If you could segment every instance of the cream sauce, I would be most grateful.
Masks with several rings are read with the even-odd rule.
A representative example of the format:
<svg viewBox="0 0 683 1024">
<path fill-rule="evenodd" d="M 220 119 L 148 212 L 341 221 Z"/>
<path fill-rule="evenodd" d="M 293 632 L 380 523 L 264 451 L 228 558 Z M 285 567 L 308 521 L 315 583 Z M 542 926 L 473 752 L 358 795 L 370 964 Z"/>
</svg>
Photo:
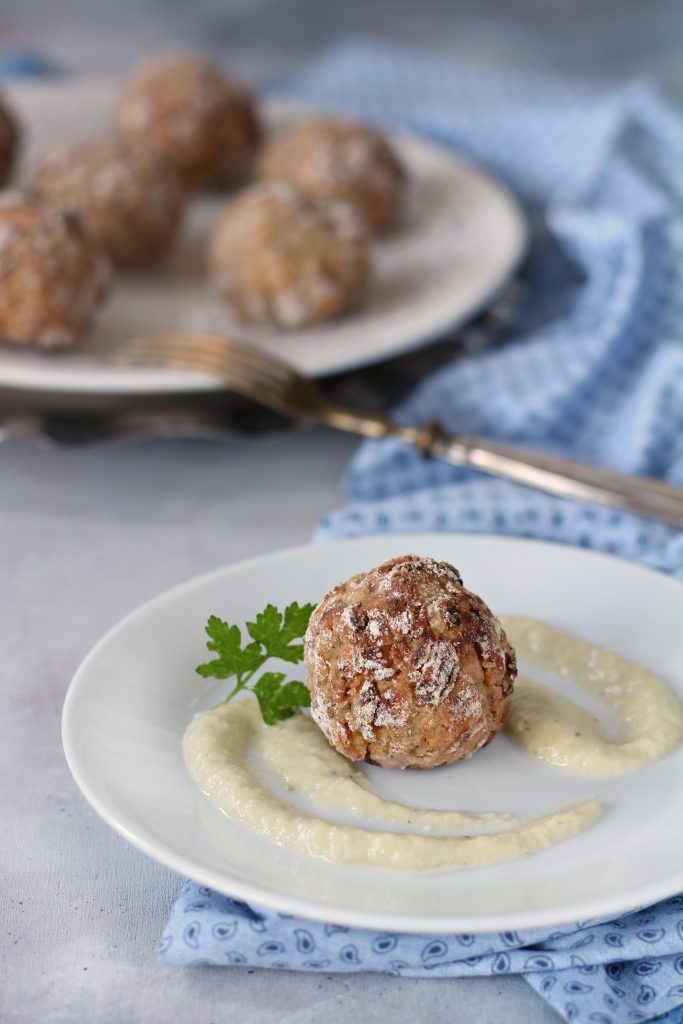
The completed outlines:
<svg viewBox="0 0 683 1024">
<path fill-rule="evenodd" d="M 621 734 L 619 739 L 611 738 L 600 720 L 567 696 L 520 675 L 516 683 L 506 725 L 508 731 L 528 754 L 554 765 L 579 773 L 614 775 L 632 771 L 663 758 L 679 743 L 683 732 L 683 710 L 677 698 L 663 682 L 646 669 L 629 662 L 613 652 L 581 640 L 538 620 L 520 617 L 502 616 L 501 621 L 522 665 L 553 676 L 577 691 L 598 699 L 616 720 Z"/>
<path fill-rule="evenodd" d="M 580 833 L 600 816 L 601 804 L 592 799 L 527 822 L 509 814 L 420 809 L 383 799 L 370 790 L 367 777 L 352 763 L 334 751 L 310 717 L 302 714 L 275 726 L 264 725 L 256 701 L 247 699 L 221 705 L 196 717 L 186 731 L 183 744 L 186 765 L 202 790 L 221 811 L 281 845 L 341 864 L 359 864 L 410 871 L 464 868 L 512 861 L 550 847 Z M 612 740 L 599 718 L 567 696 L 520 675 L 515 687 L 506 728 L 529 755 L 575 772 L 611 775 L 631 771 L 662 758 L 676 746 L 683 733 L 683 709 L 673 693 L 653 674 L 609 651 L 573 637 L 538 620 L 509 616 L 500 618 L 521 662 L 601 701 L 617 720 L 624 736 Z M 354 819 L 412 828 L 420 832 L 391 831 L 334 822 L 296 808 L 271 790 L 251 768 L 251 756 L 256 756 L 277 775 L 287 790 L 305 798 L 317 811 L 339 811 Z M 466 829 L 469 834 L 433 834 Z"/>
<path fill-rule="evenodd" d="M 335 823 L 298 810 L 277 796 L 256 777 L 249 764 L 249 749 L 262 744 L 270 753 L 269 760 L 291 784 L 299 777 L 297 762 L 302 758 L 312 737 L 317 742 L 317 726 L 307 717 L 300 718 L 294 732 L 304 749 L 295 742 L 273 745 L 267 734 L 274 732 L 291 733 L 291 725 L 265 726 L 256 702 L 247 699 L 225 704 L 197 716 L 187 729 L 183 742 L 186 765 L 202 790 L 227 816 L 250 827 L 279 844 L 340 864 L 359 864 L 409 871 L 448 869 L 495 864 L 518 859 L 560 843 L 588 827 L 601 814 L 600 802 L 593 800 L 559 810 L 524 824 L 511 824 L 512 818 L 504 818 L 510 827 L 500 832 L 476 835 L 432 835 L 399 833 Z M 340 778 L 350 782 L 357 802 L 354 815 L 366 814 L 363 797 L 370 797 L 371 815 L 389 821 L 446 829 L 476 821 L 479 828 L 492 825 L 492 818 L 451 811 L 420 811 L 374 797 L 346 773 L 348 762 L 329 747 L 324 760 L 326 766 L 334 764 Z M 331 790 L 334 807 L 347 787 L 327 786 L 316 787 L 305 782 L 304 793 L 323 808 Z"/>
<path fill-rule="evenodd" d="M 475 814 L 469 812 L 420 809 L 383 799 L 370 791 L 368 778 L 355 764 L 334 751 L 311 717 L 297 714 L 277 727 L 259 730 L 257 744 L 260 755 L 282 779 L 288 789 L 307 798 L 318 806 L 342 811 L 355 818 L 375 820 L 397 825 L 414 825 L 427 832 L 472 828 L 508 827 L 519 821 L 514 815 L 489 813 Z"/>
</svg>

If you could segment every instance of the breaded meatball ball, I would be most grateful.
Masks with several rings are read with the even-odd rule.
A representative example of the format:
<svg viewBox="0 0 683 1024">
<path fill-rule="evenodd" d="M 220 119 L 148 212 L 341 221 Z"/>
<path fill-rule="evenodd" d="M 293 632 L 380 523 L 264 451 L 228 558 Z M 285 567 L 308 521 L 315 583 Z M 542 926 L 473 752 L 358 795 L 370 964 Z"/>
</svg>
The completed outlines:
<svg viewBox="0 0 683 1024">
<path fill-rule="evenodd" d="M 245 190 L 229 205 L 216 226 L 209 248 L 208 261 L 215 287 L 233 313 L 241 320 L 274 325 L 283 328 L 299 328 L 339 316 L 354 304 L 368 279 L 370 268 L 370 241 L 367 229 L 352 207 L 340 201 L 312 199 L 284 181 L 255 185 Z"/>
<path fill-rule="evenodd" d="M 172 165 L 185 187 L 193 189 L 221 179 L 233 184 L 243 180 L 250 169 L 261 134 L 260 123 L 253 99 L 244 86 L 230 75 L 198 56 L 183 53 L 171 54 L 150 58 L 141 64 L 131 77 L 122 94 L 116 116 L 117 128 L 124 137 L 141 142 L 155 150 Z"/>
<path fill-rule="evenodd" d="M 139 267 L 155 263 L 167 254 L 179 224 L 184 194 L 174 171 L 155 154 L 139 144 L 113 139 L 98 139 L 75 144 L 52 154 L 37 168 L 32 181 L 32 192 L 40 198 L 72 210 L 79 214 L 94 236 L 102 245 L 114 265 L 121 268 Z"/>
<path fill-rule="evenodd" d="M 20 134 L 16 119 L 4 101 L 0 100 L 0 187 L 5 186 L 10 179 L 16 159 Z"/>
<path fill-rule="evenodd" d="M 312 716 L 333 747 L 346 757 L 388 767 L 427 769 L 466 758 L 492 739 L 503 723 L 516 672 L 515 655 L 498 620 L 480 598 L 464 588 L 459 572 L 450 564 L 412 555 L 403 555 L 332 588 L 313 613 L 304 640 Z"/>
<path fill-rule="evenodd" d="M 99 245 L 87 232 L 76 214 L 53 205 L 29 201 L 18 195 L 7 193 L 0 200 L 0 340 L 17 345 L 52 348 L 69 346 L 89 330 L 98 305 L 106 293 L 109 276 L 109 263 Z"/>
<path fill-rule="evenodd" d="M 354 204 L 375 231 L 382 232 L 391 226 L 396 218 L 404 189 L 405 175 L 398 157 L 389 143 L 380 133 L 371 127 L 344 120 L 320 117 L 304 121 L 281 133 L 265 146 L 259 158 L 257 172 L 259 178 L 267 180 L 278 179 L 290 181 L 311 196 L 343 199 Z"/>
</svg>

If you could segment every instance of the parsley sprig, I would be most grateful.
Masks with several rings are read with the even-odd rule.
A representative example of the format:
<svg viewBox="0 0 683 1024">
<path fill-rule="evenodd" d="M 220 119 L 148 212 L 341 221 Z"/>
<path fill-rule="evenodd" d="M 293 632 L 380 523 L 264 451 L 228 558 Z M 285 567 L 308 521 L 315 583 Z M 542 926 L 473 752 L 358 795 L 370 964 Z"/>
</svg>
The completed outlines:
<svg viewBox="0 0 683 1024">
<path fill-rule="evenodd" d="M 270 725 L 290 717 L 303 707 L 310 706 L 310 696 L 305 684 L 297 680 L 286 681 L 285 672 L 266 671 L 253 683 L 253 678 L 268 659 L 275 658 L 294 664 L 303 661 L 304 651 L 303 644 L 292 642 L 303 637 L 315 604 L 300 605 L 294 601 L 281 613 L 273 604 L 268 604 L 262 613 L 257 614 L 255 621 L 245 623 L 251 641 L 243 645 L 241 631 L 238 626 L 229 624 L 216 616 L 210 616 L 205 629 L 208 637 L 207 648 L 218 656 L 213 660 L 199 665 L 196 670 L 201 676 L 222 679 L 235 678 L 235 684 L 222 703 L 229 701 L 244 689 L 250 690 L 257 697 L 264 722 Z"/>
</svg>

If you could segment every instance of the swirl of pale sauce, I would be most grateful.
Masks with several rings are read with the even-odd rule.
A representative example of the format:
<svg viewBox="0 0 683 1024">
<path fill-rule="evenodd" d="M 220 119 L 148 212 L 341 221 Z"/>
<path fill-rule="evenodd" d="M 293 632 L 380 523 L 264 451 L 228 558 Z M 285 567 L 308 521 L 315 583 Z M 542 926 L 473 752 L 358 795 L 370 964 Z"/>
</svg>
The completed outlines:
<svg viewBox="0 0 683 1024">
<path fill-rule="evenodd" d="M 495 864 L 514 860 L 556 845 L 586 829 L 602 813 L 599 801 L 590 800 L 526 821 L 510 814 L 420 809 L 389 801 L 372 792 L 364 772 L 333 750 L 310 717 L 302 714 L 272 727 L 264 724 L 256 701 L 248 699 L 222 705 L 195 717 L 184 734 L 183 745 L 186 766 L 203 792 L 226 816 L 248 826 L 281 845 L 341 864 L 357 864 L 408 871 L 443 870 Z M 527 753 L 552 764 L 581 773 L 612 774 L 630 771 L 664 757 L 680 740 L 683 729 L 683 712 L 677 698 L 659 678 L 613 653 L 573 637 L 542 622 L 528 618 L 505 617 L 501 620 L 522 664 L 552 676 L 603 701 L 619 721 L 624 737 L 612 740 L 597 717 L 565 695 L 521 677 L 515 687 L 506 728 Z M 339 811 L 360 822 L 356 825 L 341 824 L 301 810 L 272 791 L 250 766 L 254 754 L 278 776 L 286 790 L 304 798 L 316 811 Z M 391 831 L 359 824 L 369 820 L 409 828 L 414 831 Z"/>
<path fill-rule="evenodd" d="M 264 725 L 256 701 L 247 699 L 218 707 L 195 718 L 186 731 L 183 743 L 186 765 L 203 792 L 227 816 L 250 827 L 281 845 L 341 864 L 357 864 L 408 871 L 451 869 L 494 864 L 515 860 L 555 845 L 583 830 L 601 814 L 600 804 L 595 799 L 564 808 L 521 825 L 509 816 L 479 816 L 449 811 L 421 811 L 383 800 L 366 790 L 346 773 L 348 762 L 333 750 L 308 715 L 273 726 Z M 443 835 L 409 834 L 336 823 L 301 811 L 281 799 L 257 778 L 249 764 L 249 750 L 254 747 L 269 750 L 272 764 L 294 790 L 300 780 L 302 792 L 323 810 L 328 794 L 336 807 L 342 790 L 333 785 L 311 786 L 297 766 L 307 760 L 306 752 L 312 748 L 328 776 L 346 778 L 355 788 L 348 811 L 355 817 L 365 813 L 363 802 L 368 797 L 371 816 L 444 830 L 468 823 L 482 829 L 504 820 L 508 826 L 504 831 L 475 835 Z M 289 737 L 273 749 L 273 734 Z"/>
<path fill-rule="evenodd" d="M 601 721 L 566 695 L 532 681 L 521 674 L 517 680 L 505 728 L 529 755 L 578 773 L 613 775 L 632 771 L 661 759 L 673 750 L 680 741 L 683 730 L 683 710 L 679 701 L 665 683 L 646 669 L 624 659 L 615 653 L 572 636 L 539 620 L 502 615 L 501 620 L 521 664 L 554 677 L 567 686 L 596 698 L 612 713 L 622 734 L 619 739 L 610 738 Z"/>
</svg>

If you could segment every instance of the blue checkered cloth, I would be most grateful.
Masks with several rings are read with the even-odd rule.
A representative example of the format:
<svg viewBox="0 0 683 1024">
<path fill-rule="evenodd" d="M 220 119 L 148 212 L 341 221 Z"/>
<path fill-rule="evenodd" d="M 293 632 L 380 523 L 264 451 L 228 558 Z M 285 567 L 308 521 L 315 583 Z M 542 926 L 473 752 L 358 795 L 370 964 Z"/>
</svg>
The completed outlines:
<svg viewBox="0 0 683 1024">
<path fill-rule="evenodd" d="M 647 84 L 599 89 L 459 68 L 380 48 L 354 46 L 333 52 L 296 81 L 289 91 L 388 125 L 422 131 L 468 155 L 509 183 L 526 204 L 533 228 L 531 250 L 523 272 L 523 297 L 505 345 L 440 370 L 418 387 L 397 412 L 406 423 L 438 417 L 447 428 L 504 439 L 683 484 L 683 121 L 678 113 Z M 483 935 L 427 936 L 380 934 L 299 920 L 230 900 L 188 881 L 178 898 L 160 948 L 164 963 L 221 963 L 316 971 L 376 971 L 420 977 L 448 977 L 519 972 L 566 1020 L 586 1024 L 629 1024 L 658 1017 L 669 1024 L 683 1024 L 683 896 L 609 922 L 582 922 L 569 927 Z M 465 530 L 537 537 L 611 552 L 683 576 L 683 535 L 676 529 L 624 513 L 555 499 L 423 458 L 392 440 L 361 445 L 347 476 L 347 506 L 323 519 L 317 535 L 320 540 L 386 531 Z"/>
<path fill-rule="evenodd" d="M 366 117 L 425 132 L 467 154 L 505 180 L 527 204 L 533 231 L 530 253 L 523 270 L 522 300 L 504 346 L 442 369 L 416 388 L 397 413 L 406 423 L 438 418 L 449 430 L 490 436 L 635 473 L 648 474 L 683 483 L 683 118 L 645 83 L 598 91 L 565 84 L 455 68 L 393 52 L 366 47 L 342 50 L 310 70 L 299 89 L 319 102 L 345 106 Z M 399 442 L 388 440 L 365 443 L 352 462 L 346 484 L 347 506 L 322 520 L 318 540 L 388 531 L 435 530 L 481 531 L 533 537 L 600 549 L 683 576 L 683 536 L 679 530 L 622 513 L 551 498 L 439 462 L 428 462 Z"/>
</svg>

